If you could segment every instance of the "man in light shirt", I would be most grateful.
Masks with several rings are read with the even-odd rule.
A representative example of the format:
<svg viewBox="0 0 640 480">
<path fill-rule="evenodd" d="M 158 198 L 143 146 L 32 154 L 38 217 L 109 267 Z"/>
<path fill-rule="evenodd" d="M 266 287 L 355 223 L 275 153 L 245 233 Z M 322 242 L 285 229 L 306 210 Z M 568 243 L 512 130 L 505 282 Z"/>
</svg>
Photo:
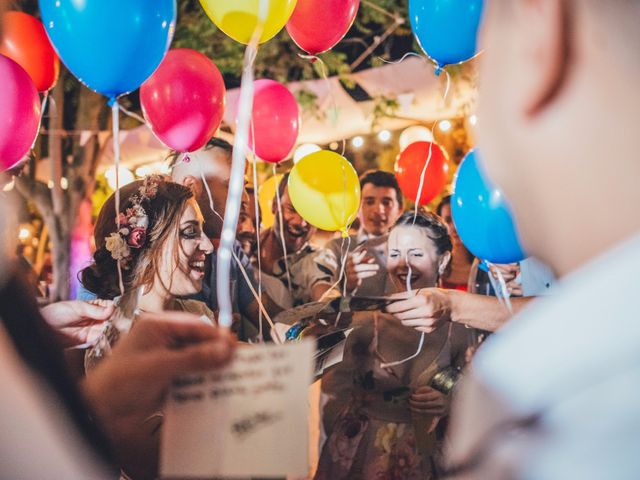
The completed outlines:
<svg viewBox="0 0 640 480">
<path fill-rule="evenodd" d="M 640 83 L 640 0 L 488 0 L 480 45 L 484 52 L 481 59 L 478 139 L 489 174 L 502 188 L 513 206 L 525 249 L 551 266 L 560 279 L 550 297 L 536 300 L 485 343 L 475 359 L 471 372 L 462 384 L 451 417 L 449 469 L 458 478 L 487 479 L 604 479 L 629 480 L 640 478 L 640 304 L 638 272 L 640 265 L 640 187 L 640 162 L 637 157 L 637 140 L 628 126 L 637 123 L 640 101 L 636 86 Z"/>
<path fill-rule="evenodd" d="M 314 260 L 318 270 L 317 275 L 311 285 L 312 298 L 316 301 L 333 288 L 337 296 L 345 291 L 350 294 L 356 294 L 360 296 L 380 296 L 391 292 L 392 286 L 386 270 L 386 245 L 388 232 L 403 212 L 403 201 L 402 194 L 396 179 L 392 173 L 379 170 L 369 170 L 360 176 L 361 195 L 362 199 L 358 215 L 360 227 L 356 235 L 352 235 L 347 239 L 338 238 L 333 240 L 317 253 Z M 341 277 L 342 263 L 347 253 L 342 284 L 337 283 Z"/>
</svg>

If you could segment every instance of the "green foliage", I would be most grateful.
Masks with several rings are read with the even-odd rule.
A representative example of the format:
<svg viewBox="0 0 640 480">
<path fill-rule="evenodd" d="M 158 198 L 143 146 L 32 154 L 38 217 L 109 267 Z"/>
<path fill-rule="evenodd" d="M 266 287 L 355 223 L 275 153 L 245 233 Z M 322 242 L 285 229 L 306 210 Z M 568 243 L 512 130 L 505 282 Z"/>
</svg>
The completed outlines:
<svg viewBox="0 0 640 480">
<path fill-rule="evenodd" d="M 395 21 L 393 17 L 380 11 L 371 4 L 384 9 L 393 14 L 407 19 L 407 9 L 406 0 L 365 0 L 360 6 L 359 12 L 353 26 L 343 41 L 330 51 L 320 55 L 322 62 L 311 62 L 302 56 L 306 53 L 298 48 L 284 29 L 272 39 L 260 46 L 255 64 L 256 78 L 270 78 L 284 83 L 321 77 L 325 74 L 322 70 L 326 67 L 326 75 L 338 75 L 346 79 L 351 71 L 349 64 L 373 42 L 376 35 L 380 34 Z M 227 88 L 238 87 L 242 66 L 245 46 L 231 39 L 218 29 L 208 18 L 197 0 L 185 0 L 179 2 L 178 20 L 172 48 L 191 48 L 202 52 L 214 61 L 224 76 Z M 393 43 L 393 36 L 379 48 L 386 51 L 376 53 L 361 65 L 361 68 L 370 66 L 377 53 L 382 53 L 384 57 L 389 57 L 387 50 Z M 411 31 L 402 26 L 394 32 L 394 36 L 407 36 Z"/>
</svg>

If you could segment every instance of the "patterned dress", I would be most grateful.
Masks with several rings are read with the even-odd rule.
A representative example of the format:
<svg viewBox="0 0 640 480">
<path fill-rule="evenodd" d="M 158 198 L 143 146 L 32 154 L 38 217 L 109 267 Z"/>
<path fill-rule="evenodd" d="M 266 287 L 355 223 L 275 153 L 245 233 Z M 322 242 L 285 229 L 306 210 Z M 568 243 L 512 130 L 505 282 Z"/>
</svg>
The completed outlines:
<svg viewBox="0 0 640 480">
<path fill-rule="evenodd" d="M 358 326 L 348 338 L 340 377 L 330 377 L 323 390 L 344 391 L 327 404 L 323 413 L 328 437 L 322 451 L 315 480 L 395 480 L 428 479 L 433 477 L 436 458 L 439 454 L 439 439 L 435 433 L 439 418 L 411 413 L 408 401 L 414 389 L 428 384 L 435 373 L 444 367 L 463 364 L 469 336 L 463 327 L 446 325 L 426 336 L 420 354 L 411 360 L 396 366 L 382 369 L 381 364 L 405 359 L 416 353 L 422 335 L 414 329 L 403 327 L 391 317 L 383 314 L 368 314 L 353 321 Z"/>
</svg>

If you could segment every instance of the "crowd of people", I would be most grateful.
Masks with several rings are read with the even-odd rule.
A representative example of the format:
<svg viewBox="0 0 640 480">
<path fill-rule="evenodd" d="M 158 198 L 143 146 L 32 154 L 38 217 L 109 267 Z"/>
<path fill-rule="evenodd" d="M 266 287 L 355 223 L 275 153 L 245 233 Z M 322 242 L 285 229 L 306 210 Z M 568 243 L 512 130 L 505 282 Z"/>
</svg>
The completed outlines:
<svg viewBox="0 0 640 480">
<path fill-rule="evenodd" d="M 368 170 L 360 178 L 362 201 L 353 233 L 318 245 L 318 231 L 298 214 L 289 196 L 286 176 L 279 184 L 273 204 L 275 224 L 262 230 L 248 192 L 243 200 L 231 274 L 234 320 L 231 331 L 217 327 L 216 248 L 220 237 L 230 174 L 232 146 L 216 137 L 187 161 L 175 154 L 170 176 L 153 175 L 125 186 L 105 203 L 95 224 L 93 261 L 81 274 L 83 300 L 54 303 L 39 310 L 21 270 L 10 261 L 10 208 L 2 203 L 0 218 L 0 379 L 5 391 L 0 397 L 0 469 L 6 478 L 157 478 L 163 401 L 169 385 L 176 376 L 225 366 L 238 345 L 283 340 L 293 326 L 270 323 L 297 306 L 339 297 L 366 300 L 377 307 L 356 309 L 335 322 L 348 325 L 342 360 L 322 375 L 322 447 L 315 474 L 316 479 L 426 479 L 430 478 L 519 479 L 635 479 L 640 473 L 637 445 L 640 440 L 640 330 L 636 324 L 640 219 L 637 213 L 640 171 L 633 134 L 615 123 L 633 122 L 640 110 L 640 97 L 634 93 L 640 74 L 639 2 L 627 0 L 574 2 L 489 0 L 482 35 L 479 136 L 489 171 L 512 202 L 527 252 L 543 259 L 486 268 L 462 245 L 451 218 L 450 197 L 443 198 L 436 210 L 403 211 L 404 200 L 392 173 Z M 84 349 L 84 374 L 76 379 L 63 349 Z M 511 296 L 508 308 L 492 286 L 494 278 L 503 279 Z M 603 158 L 616 181 L 603 179 Z"/>
</svg>

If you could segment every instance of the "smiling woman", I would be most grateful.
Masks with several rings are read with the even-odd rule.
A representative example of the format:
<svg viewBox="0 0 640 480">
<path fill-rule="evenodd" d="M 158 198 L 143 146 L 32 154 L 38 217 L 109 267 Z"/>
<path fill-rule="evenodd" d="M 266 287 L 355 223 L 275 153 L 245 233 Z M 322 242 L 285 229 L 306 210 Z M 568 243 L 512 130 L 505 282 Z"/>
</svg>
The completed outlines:
<svg viewBox="0 0 640 480">
<path fill-rule="evenodd" d="M 119 332 L 128 330 L 131 321 L 116 322 L 116 318 L 133 319 L 137 311 L 158 312 L 165 310 L 187 310 L 213 319 L 213 315 L 201 302 L 180 300 L 176 297 L 194 294 L 201 290 L 204 276 L 205 255 L 212 252 L 212 244 L 203 232 L 203 219 L 191 190 L 164 177 L 156 175 L 120 188 L 120 208 L 117 218 L 115 194 L 110 197 L 104 205 L 97 220 L 94 233 L 96 248 L 94 262 L 81 273 L 83 286 L 102 299 L 117 299 L 118 310 L 110 328 L 105 331 L 106 343 L 110 345 L 118 338 Z M 98 344 L 91 352 L 89 358 L 93 360 L 102 357 L 105 345 Z"/>
<path fill-rule="evenodd" d="M 81 272 L 82 284 L 102 299 L 115 299 L 116 309 L 98 340 L 85 356 L 85 367 L 88 377 L 92 379 L 94 365 L 110 353 L 115 343 L 128 332 L 140 312 L 157 313 L 167 310 L 195 313 L 212 324 L 213 314 L 204 303 L 193 300 L 182 300 L 176 297 L 194 294 L 201 290 L 204 276 L 205 256 L 213 250 L 212 244 L 203 232 L 203 218 L 190 188 L 170 181 L 169 177 L 155 175 L 122 187 L 119 192 L 120 201 L 117 217 L 115 193 L 108 199 L 102 208 L 95 226 L 94 236 L 96 247 L 94 263 Z M 156 473 L 159 448 L 159 429 L 162 417 L 160 413 L 146 420 L 136 432 L 134 442 L 140 447 L 133 455 L 148 460 L 147 469 Z"/>
</svg>

